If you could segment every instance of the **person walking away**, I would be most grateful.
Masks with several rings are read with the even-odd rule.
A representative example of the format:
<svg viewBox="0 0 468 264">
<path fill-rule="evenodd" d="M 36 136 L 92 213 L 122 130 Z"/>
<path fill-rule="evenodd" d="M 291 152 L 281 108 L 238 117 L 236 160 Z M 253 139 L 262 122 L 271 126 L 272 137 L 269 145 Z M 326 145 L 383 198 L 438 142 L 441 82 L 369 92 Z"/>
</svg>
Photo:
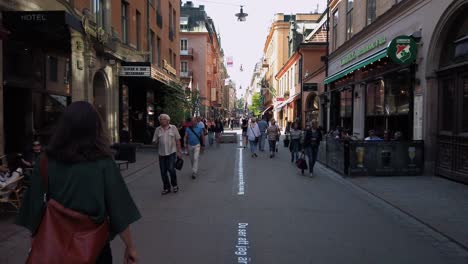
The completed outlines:
<svg viewBox="0 0 468 264">
<path fill-rule="evenodd" d="M 38 158 L 42 152 L 42 147 L 40 142 L 38 141 L 34 141 L 32 145 L 31 151 L 27 151 L 21 160 L 23 165 L 28 168 L 33 168 L 35 164 L 35 162 Z"/>
<path fill-rule="evenodd" d="M 181 137 L 180 142 L 181 146 L 181 150 L 182 154 L 188 153 L 188 148 L 184 141 L 186 128 L 185 127 L 183 123 L 181 123 L 178 129 L 179 133 L 179 134 Z"/>
<path fill-rule="evenodd" d="M 256 153 L 258 141 L 259 141 L 260 134 L 261 134 L 257 123 L 255 118 L 252 118 L 251 121 L 250 125 L 248 127 L 247 134 L 250 146 L 252 157 L 258 157 Z"/>
<path fill-rule="evenodd" d="M 224 128 L 222 122 L 219 120 L 217 120 L 215 124 L 215 130 L 214 128 L 216 143 L 218 148 L 220 146 L 221 140 L 221 136 L 224 131 Z"/>
<path fill-rule="evenodd" d="M 291 162 L 294 163 L 294 161 L 298 159 L 299 155 L 299 148 L 302 131 L 299 128 L 299 127 L 298 123 L 294 123 L 291 129 L 290 130 L 290 134 L 291 140 L 290 144 L 291 158 Z"/>
<path fill-rule="evenodd" d="M 170 124 L 170 116 L 166 114 L 161 114 L 159 117 L 160 126 L 156 128 L 153 138 L 153 144 L 158 145 L 159 159 L 159 163 L 162 181 L 163 181 L 163 189 L 162 193 L 163 195 L 167 194 L 171 192 L 171 185 L 174 192 L 178 192 L 179 188 L 177 183 L 177 179 L 175 167 L 176 157 L 181 158 L 180 134 L 175 126 Z M 170 183 L 169 181 L 168 172 L 170 175 Z"/>
<path fill-rule="evenodd" d="M 241 127 L 242 133 L 243 147 L 246 148 L 248 139 L 247 131 L 248 129 L 248 120 L 246 119 L 242 119 L 242 122 Z"/>
<path fill-rule="evenodd" d="M 312 122 L 312 126 L 307 126 L 305 131 L 304 133 L 304 137 L 303 144 L 305 153 L 308 158 L 309 168 L 310 177 L 313 177 L 313 170 L 317 157 L 319 146 L 320 143 L 322 139 L 322 135 L 320 131 L 317 127 L 317 123 L 316 122 Z"/>
<path fill-rule="evenodd" d="M 259 140 L 259 149 L 262 153 L 263 152 L 265 151 L 265 147 L 266 131 L 268 127 L 268 123 L 265 119 L 267 118 L 265 116 L 263 119 L 258 122 L 259 129 L 261 134 Z"/>
<path fill-rule="evenodd" d="M 32 248 L 33 253 L 36 245 L 38 250 L 45 245 L 53 248 L 54 260 L 49 259 L 31 260 L 43 263 L 69 263 L 70 259 L 66 256 L 67 250 L 66 246 L 72 243 L 76 245 L 77 241 L 66 241 L 61 245 L 51 244 L 52 241 L 41 241 L 42 237 L 37 235 L 42 233 L 44 228 L 41 222 L 43 218 L 44 198 L 45 192 L 49 196 L 48 208 L 54 203 L 58 203 L 67 209 L 89 216 L 95 224 L 101 225 L 108 221 L 109 235 L 106 243 L 93 263 L 112 263 L 110 241 L 118 234 L 125 244 L 124 263 L 137 263 L 137 253 L 129 226 L 142 217 L 129 192 L 118 167 L 114 161 L 109 139 L 106 134 L 102 120 L 94 107 L 87 102 L 78 101 L 69 105 L 62 114 L 47 149 L 41 156 L 39 166 L 35 166 L 31 180 L 31 184 L 26 192 L 16 220 L 17 224 L 27 228 L 32 234 L 33 241 Z M 47 181 L 41 176 L 41 170 L 47 177 Z M 44 250 L 38 253 L 43 254 Z M 62 223 L 53 223 L 59 225 Z M 85 247 L 90 245 L 81 245 Z"/>
<path fill-rule="evenodd" d="M 195 118 L 193 118 L 192 126 L 187 129 L 185 135 L 185 141 L 188 148 L 191 163 L 192 167 L 192 179 L 196 179 L 198 175 L 198 171 L 199 157 L 200 153 L 204 147 L 204 143 L 203 130 L 200 128 L 198 126 Z"/>
<path fill-rule="evenodd" d="M 269 144 L 270 156 L 270 158 L 273 158 L 275 155 L 276 149 L 276 145 L 281 133 L 279 128 L 276 124 L 275 120 L 273 118 L 270 123 L 270 125 L 267 129 L 266 133 Z"/>
<path fill-rule="evenodd" d="M 209 146 L 211 147 L 213 145 L 215 136 L 215 123 L 210 119 L 208 119 L 207 126 L 208 126 L 207 131 L 208 129 L 208 136 Z"/>
</svg>

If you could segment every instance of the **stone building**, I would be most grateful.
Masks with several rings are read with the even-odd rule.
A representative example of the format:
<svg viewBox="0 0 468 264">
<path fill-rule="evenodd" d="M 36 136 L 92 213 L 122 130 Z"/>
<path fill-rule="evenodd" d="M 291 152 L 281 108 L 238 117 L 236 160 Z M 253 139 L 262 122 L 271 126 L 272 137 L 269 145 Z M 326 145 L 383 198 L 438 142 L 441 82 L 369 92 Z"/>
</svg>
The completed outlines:
<svg viewBox="0 0 468 264">
<path fill-rule="evenodd" d="M 468 57 L 468 20 L 465 14 L 468 10 L 468 0 L 448 0 L 444 1 L 426 0 L 331 0 L 329 4 L 329 19 L 330 33 L 328 67 L 328 75 L 324 82 L 327 86 L 327 98 L 330 102 L 328 129 L 340 126 L 350 129 L 353 135 L 361 139 L 367 136 L 367 131 L 374 128 L 380 136 L 386 130 L 391 132 L 400 131 L 406 140 L 424 140 L 424 156 L 426 171 L 468 182 L 468 152 L 467 143 L 468 119 L 466 114 L 468 110 L 468 82 L 466 65 Z"/>
</svg>

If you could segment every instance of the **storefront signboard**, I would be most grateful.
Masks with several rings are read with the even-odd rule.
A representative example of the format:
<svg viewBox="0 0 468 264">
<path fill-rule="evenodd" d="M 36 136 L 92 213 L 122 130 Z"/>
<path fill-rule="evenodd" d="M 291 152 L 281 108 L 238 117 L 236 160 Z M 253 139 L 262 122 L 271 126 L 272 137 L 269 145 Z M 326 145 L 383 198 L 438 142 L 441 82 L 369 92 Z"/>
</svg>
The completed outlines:
<svg viewBox="0 0 468 264">
<path fill-rule="evenodd" d="M 417 53 L 417 45 L 413 38 L 409 36 L 398 36 L 390 42 L 387 48 L 387 54 L 394 63 L 402 65 L 412 64 L 416 59 Z"/>
<path fill-rule="evenodd" d="M 120 71 L 120 76 L 125 77 L 150 77 L 151 75 L 151 67 L 149 66 L 122 66 L 121 73 Z"/>
<path fill-rule="evenodd" d="M 318 83 L 304 83 L 303 86 L 303 91 L 318 91 Z"/>
<path fill-rule="evenodd" d="M 387 41 L 386 37 L 380 37 L 369 43 L 349 53 L 341 59 L 341 66 L 343 66 L 349 63 L 363 55 L 385 44 Z"/>
</svg>

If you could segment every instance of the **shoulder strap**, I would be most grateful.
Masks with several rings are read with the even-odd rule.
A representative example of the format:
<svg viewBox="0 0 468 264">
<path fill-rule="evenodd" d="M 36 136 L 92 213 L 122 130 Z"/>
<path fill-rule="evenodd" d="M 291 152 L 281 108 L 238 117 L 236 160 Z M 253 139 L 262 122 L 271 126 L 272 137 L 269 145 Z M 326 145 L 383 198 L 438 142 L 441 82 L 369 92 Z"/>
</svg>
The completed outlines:
<svg viewBox="0 0 468 264">
<path fill-rule="evenodd" d="M 47 174 L 48 168 L 48 159 L 46 155 L 47 154 L 42 154 L 40 158 L 40 175 L 42 179 L 44 185 L 45 191 L 44 199 L 45 201 L 47 197 L 48 199 L 48 191 L 49 193 L 48 186 L 49 188 L 48 181 L 48 172 Z"/>
<path fill-rule="evenodd" d="M 189 128 L 194 135 L 199 139 L 200 145 L 201 143 L 201 135 L 199 135 L 194 131 L 192 127 L 189 127 Z"/>
</svg>

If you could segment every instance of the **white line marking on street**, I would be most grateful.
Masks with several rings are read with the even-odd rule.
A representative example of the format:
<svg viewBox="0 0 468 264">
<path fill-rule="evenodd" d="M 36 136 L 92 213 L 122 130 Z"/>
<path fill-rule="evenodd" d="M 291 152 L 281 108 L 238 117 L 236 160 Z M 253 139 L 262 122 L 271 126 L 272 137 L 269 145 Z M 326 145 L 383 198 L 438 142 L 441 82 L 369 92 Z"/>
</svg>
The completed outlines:
<svg viewBox="0 0 468 264">
<path fill-rule="evenodd" d="M 239 146 L 242 147 L 243 147 L 243 140 L 242 135 L 243 134 L 239 135 Z"/>
<path fill-rule="evenodd" d="M 237 239 L 235 248 L 235 252 L 234 252 L 237 258 L 237 262 L 235 263 L 242 264 L 246 264 L 251 263 L 251 260 L 248 254 L 248 249 L 250 248 L 247 233 L 247 229 L 248 223 L 238 223 L 237 232 Z"/>
<path fill-rule="evenodd" d="M 239 153 L 238 166 L 237 170 L 238 172 L 238 195 L 244 195 L 245 193 L 245 185 L 243 167 L 243 149 L 239 149 Z"/>
</svg>

